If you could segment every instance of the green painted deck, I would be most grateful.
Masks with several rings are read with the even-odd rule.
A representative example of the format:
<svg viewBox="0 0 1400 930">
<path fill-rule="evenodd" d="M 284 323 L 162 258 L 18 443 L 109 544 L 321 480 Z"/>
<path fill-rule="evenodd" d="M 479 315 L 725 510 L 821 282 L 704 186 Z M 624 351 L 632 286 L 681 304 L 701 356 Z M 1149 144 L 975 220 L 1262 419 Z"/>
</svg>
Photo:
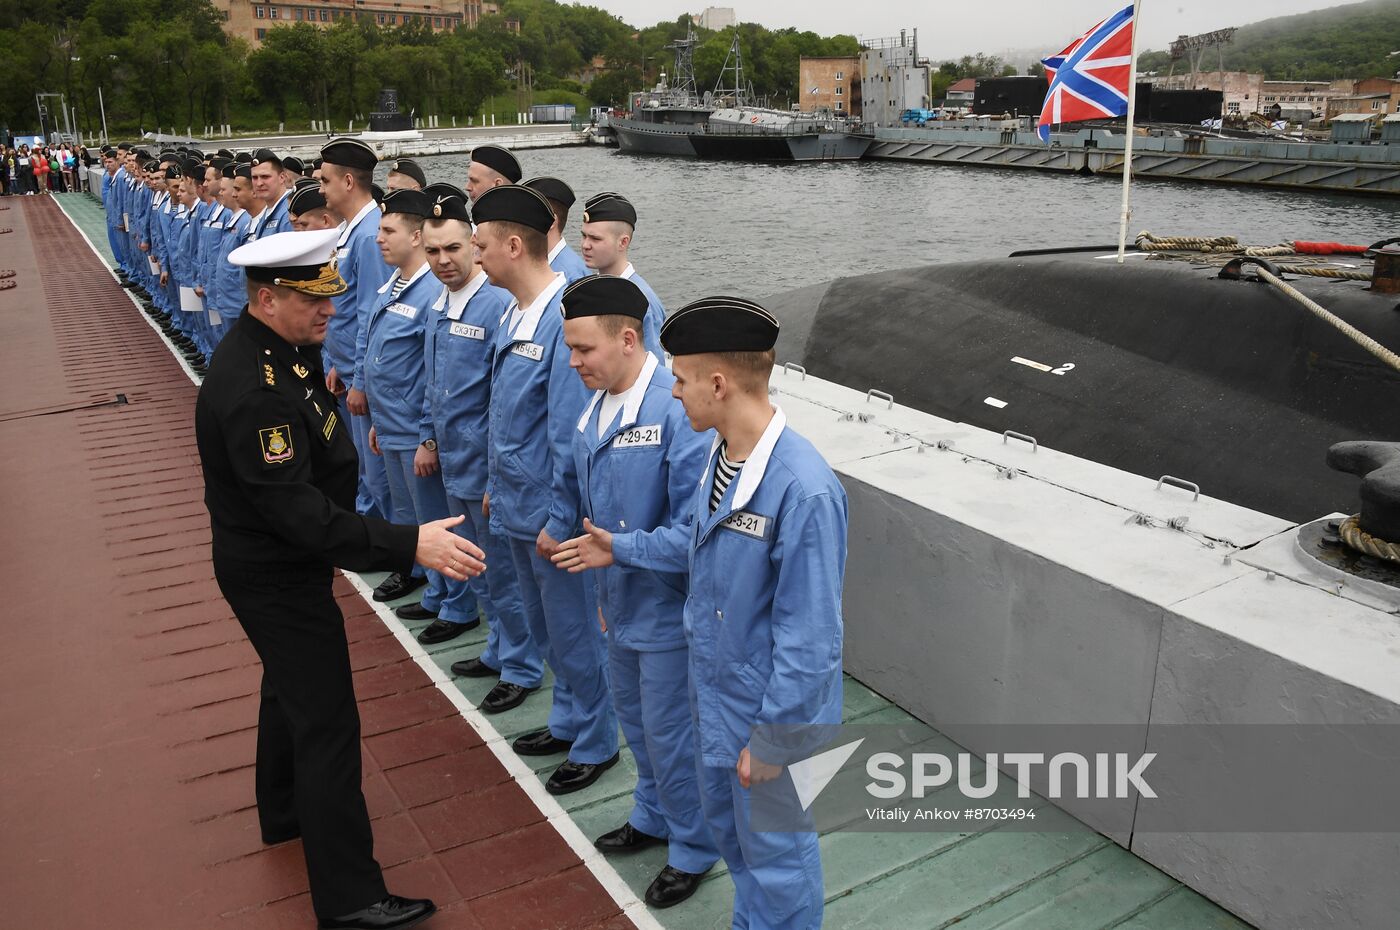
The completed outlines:
<svg viewBox="0 0 1400 930">
<path fill-rule="evenodd" d="M 1063 832 L 1004 831 L 991 824 L 976 832 L 877 833 L 842 832 L 823 834 L 821 845 L 827 900 L 825 926 L 833 928 L 936 928 L 1058 930 L 1117 928 L 1132 930 L 1247 930 L 1249 925 L 1101 835 L 1086 830 L 1043 799 L 1033 798 L 1039 822 L 1051 830 L 1057 822 L 1066 825 Z M 635 768 L 631 753 L 623 753 L 621 763 L 589 789 L 557 799 L 586 836 L 593 837 L 621 825 L 630 811 Z M 728 927 L 733 891 L 721 862 L 707 877 L 693 899 L 674 909 L 651 912 L 662 926 L 676 930 Z M 845 722 L 898 725 L 915 723 L 912 717 L 848 675 L 845 684 Z M 546 724 L 551 678 L 519 708 L 487 719 L 507 740 Z M 102 206 L 86 195 L 56 195 L 63 208 L 110 264 Z M 665 862 L 665 849 L 655 848 L 609 861 L 639 898 Z M 480 655 L 487 630 L 484 624 L 453 641 L 425 650 L 446 675 L 452 662 Z M 475 706 L 495 683 L 494 679 L 455 679 L 464 697 Z M 543 782 L 563 758 L 527 759 Z M 384 578 L 382 573 L 359 576 L 371 588 Z M 416 634 L 426 623 L 403 624 L 389 619 Z"/>
</svg>

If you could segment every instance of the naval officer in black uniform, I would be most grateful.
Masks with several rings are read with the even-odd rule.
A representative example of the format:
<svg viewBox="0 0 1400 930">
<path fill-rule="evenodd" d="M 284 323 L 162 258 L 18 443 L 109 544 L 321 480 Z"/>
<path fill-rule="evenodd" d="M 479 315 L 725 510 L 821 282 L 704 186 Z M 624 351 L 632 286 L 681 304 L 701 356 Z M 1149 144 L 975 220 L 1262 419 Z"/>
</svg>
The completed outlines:
<svg viewBox="0 0 1400 930">
<path fill-rule="evenodd" d="M 414 527 L 356 515 L 357 454 L 322 373 L 319 348 L 334 310 L 330 298 L 346 290 L 334 259 L 339 230 L 277 233 L 234 250 L 228 260 L 246 268 L 249 305 L 218 346 L 198 396 L 195 418 L 211 522 L 213 565 L 220 588 L 264 664 L 257 748 L 256 793 L 262 837 L 269 844 L 302 837 L 313 904 L 321 928 L 400 928 L 417 924 L 435 912 L 433 902 L 389 895 L 373 853 L 373 837 L 362 792 L 359 725 L 343 618 L 332 591 L 333 568 L 409 570 L 414 561 L 461 581 L 484 570 L 480 549 L 450 531 L 462 516 Z"/>
</svg>

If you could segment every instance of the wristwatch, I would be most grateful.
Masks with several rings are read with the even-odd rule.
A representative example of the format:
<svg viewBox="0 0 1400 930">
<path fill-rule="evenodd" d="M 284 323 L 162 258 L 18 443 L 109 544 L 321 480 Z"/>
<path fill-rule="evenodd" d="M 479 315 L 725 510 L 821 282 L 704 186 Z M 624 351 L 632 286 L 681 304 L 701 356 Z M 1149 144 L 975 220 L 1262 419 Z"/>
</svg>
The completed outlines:
<svg viewBox="0 0 1400 930">
<path fill-rule="evenodd" d="M 424 449 L 430 452 L 436 452 L 438 447 L 438 446 L 435 440 L 430 438 L 422 442 L 421 444 Z"/>
</svg>

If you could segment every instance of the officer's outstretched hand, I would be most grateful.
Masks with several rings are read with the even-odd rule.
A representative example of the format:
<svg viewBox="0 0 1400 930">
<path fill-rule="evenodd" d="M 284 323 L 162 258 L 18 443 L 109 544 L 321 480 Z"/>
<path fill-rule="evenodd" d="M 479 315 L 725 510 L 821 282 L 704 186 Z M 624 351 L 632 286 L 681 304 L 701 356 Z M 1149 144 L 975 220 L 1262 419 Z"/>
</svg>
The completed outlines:
<svg viewBox="0 0 1400 930">
<path fill-rule="evenodd" d="M 462 523 L 466 517 L 459 515 L 421 525 L 419 529 L 415 561 L 424 567 L 438 572 L 456 581 L 462 581 L 479 575 L 485 571 L 484 554 L 474 543 L 452 532 L 452 528 Z"/>
<path fill-rule="evenodd" d="M 593 524 L 585 517 L 583 525 L 586 534 L 560 544 L 552 557 L 556 567 L 576 573 L 591 569 L 607 567 L 614 564 L 612 549 L 612 533 Z"/>
</svg>

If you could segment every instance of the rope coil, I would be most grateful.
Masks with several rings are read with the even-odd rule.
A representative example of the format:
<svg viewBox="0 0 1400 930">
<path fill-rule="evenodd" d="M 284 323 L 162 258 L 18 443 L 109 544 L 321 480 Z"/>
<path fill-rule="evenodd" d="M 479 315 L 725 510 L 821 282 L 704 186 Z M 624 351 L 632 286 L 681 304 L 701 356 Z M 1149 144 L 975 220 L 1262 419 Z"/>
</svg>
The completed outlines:
<svg viewBox="0 0 1400 930">
<path fill-rule="evenodd" d="M 1339 529 L 1339 534 L 1346 546 L 1354 550 L 1373 557 L 1400 564 L 1400 544 L 1385 541 L 1366 533 L 1359 525 L 1359 515 L 1354 515 L 1344 520 Z"/>
</svg>

